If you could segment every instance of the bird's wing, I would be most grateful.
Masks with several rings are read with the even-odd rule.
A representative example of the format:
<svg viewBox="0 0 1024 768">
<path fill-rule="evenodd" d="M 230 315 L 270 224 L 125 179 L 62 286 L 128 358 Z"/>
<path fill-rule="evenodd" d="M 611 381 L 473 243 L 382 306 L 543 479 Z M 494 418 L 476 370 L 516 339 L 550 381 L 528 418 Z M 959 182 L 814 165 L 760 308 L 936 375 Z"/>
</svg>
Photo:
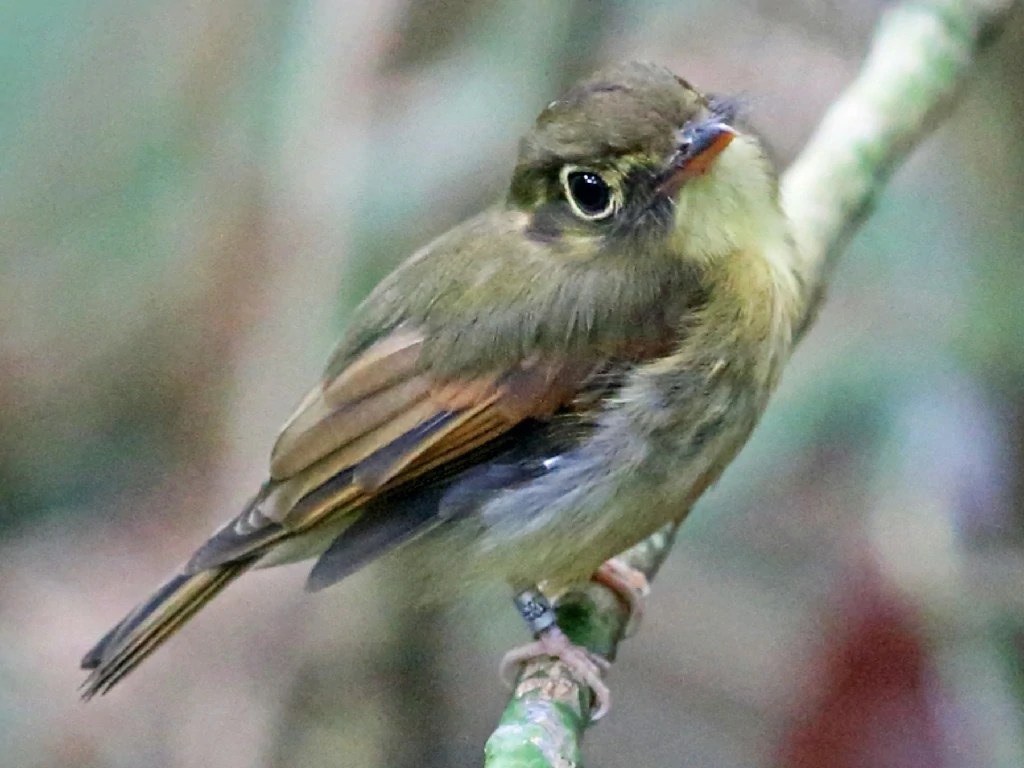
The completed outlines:
<svg viewBox="0 0 1024 768">
<path fill-rule="evenodd" d="M 322 525 L 324 536 L 332 538 L 359 519 L 364 511 L 375 517 L 360 521 L 361 528 L 370 528 L 385 549 L 389 524 L 399 533 L 409 527 L 388 517 L 386 505 L 367 506 L 367 502 L 428 473 L 459 465 L 467 454 L 495 440 L 526 419 L 547 416 L 573 401 L 602 361 L 569 361 L 536 356 L 487 374 L 459 379 L 436 380 L 419 365 L 425 336 L 414 328 L 400 327 L 373 343 L 310 392 L 285 427 L 276 444 L 271 458 L 271 478 L 242 513 L 217 532 L 193 557 L 186 569 L 189 573 L 264 554 L 277 543 Z"/>
</svg>

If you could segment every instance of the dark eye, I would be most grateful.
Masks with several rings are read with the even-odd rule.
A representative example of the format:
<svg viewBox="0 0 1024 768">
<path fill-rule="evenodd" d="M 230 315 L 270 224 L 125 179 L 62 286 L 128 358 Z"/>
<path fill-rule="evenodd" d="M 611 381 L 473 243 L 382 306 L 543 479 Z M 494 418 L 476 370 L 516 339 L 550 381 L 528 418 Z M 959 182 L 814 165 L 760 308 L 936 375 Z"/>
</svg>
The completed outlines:
<svg viewBox="0 0 1024 768">
<path fill-rule="evenodd" d="M 593 220 L 605 218 L 613 212 L 615 205 L 614 195 L 610 187 L 600 174 L 593 170 L 566 168 L 563 172 L 563 184 L 567 198 L 577 215 L 584 219 Z"/>
</svg>

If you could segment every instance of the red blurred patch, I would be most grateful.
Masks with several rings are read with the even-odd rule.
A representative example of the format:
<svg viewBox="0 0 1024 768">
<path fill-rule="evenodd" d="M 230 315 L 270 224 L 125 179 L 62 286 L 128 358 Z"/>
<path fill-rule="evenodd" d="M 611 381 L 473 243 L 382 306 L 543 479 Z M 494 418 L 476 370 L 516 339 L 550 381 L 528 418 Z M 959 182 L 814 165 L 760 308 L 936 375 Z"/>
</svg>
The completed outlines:
<svg viewBox="0 0 1024 768">
<path fill-rule="evenodd" d="M 939 696 L 924 642 L 912 611 L 890 585 L 885 584 L 874 568 L 843 584 L 839 602 L 845 609 L 821 658 L 810 663 L 814 673 L 804 686 L 801 698 L 808 703 L 797 723 L 784 738 L 778 765 L 790 768 L 941 768 L 950 764 L 938 717 Z"/>
</svg>

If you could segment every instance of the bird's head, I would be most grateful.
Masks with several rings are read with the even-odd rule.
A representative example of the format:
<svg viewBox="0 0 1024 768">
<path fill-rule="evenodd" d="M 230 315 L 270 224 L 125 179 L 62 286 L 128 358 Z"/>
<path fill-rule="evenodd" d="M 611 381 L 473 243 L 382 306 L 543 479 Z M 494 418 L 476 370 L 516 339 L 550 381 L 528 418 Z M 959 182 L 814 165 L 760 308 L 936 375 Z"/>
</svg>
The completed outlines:
<svg viewBox="0 0 1024 768">
<path fill-rule="evenodd" d="M 776 201 L 777 177 L 757 138 L 734 126 L 734 109 L 709 99 L 665 68 L 637 61 L 603 70 L 574 86 L 565 96 L 544 108 L 532 130 L 523 138 L 509 194 L 509 204 L 527 213 L 529 237 L 563 246 L 566 251 L 580 256 L 614 253 L 650 252 L 653 246 L 688 259 L 710 263 L 743 248 L 754 246 L 763 238 L 763 229 L 781 218 Z"/>
</svg>

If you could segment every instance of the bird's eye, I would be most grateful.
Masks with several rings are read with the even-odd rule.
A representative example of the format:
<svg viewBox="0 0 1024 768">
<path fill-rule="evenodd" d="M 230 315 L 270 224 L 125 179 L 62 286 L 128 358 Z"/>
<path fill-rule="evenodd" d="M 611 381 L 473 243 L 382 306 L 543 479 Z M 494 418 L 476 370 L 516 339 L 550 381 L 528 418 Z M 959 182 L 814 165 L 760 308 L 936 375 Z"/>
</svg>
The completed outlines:
<svg viewBox="0 0 1024 768">
<path fill-rule="evenodd" d="M 581 218 L 588 220 L 599 220 L 607 217 L 613 213 L 615 206 L 615 198 L 611 188 L 597 171 L 568 166 L 562 170 L 562 181 L 566 196 L 575 213 Z"/>
</svg>

